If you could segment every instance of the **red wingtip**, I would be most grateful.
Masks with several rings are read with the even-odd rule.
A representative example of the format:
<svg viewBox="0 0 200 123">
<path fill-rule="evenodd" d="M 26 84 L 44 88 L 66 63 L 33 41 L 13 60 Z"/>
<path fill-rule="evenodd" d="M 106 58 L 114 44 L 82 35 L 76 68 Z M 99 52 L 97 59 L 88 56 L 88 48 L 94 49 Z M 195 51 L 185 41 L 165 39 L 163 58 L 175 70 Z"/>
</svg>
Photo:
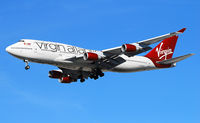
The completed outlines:
<svg viewBox="0 0 200 123">
<path fill-rule="evenodd" d="M 183 33 L 186 29 L 187 28 L 184 28 L 178 31 L 179 32 Z"/>
</svg>

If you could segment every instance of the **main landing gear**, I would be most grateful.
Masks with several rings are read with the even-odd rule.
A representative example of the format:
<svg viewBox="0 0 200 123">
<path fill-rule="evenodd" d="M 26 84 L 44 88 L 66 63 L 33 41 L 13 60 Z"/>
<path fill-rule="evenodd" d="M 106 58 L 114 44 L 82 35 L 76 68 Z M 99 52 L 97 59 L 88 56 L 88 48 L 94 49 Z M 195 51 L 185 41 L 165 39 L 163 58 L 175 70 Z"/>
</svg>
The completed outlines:
<svg viewBox="0 0 200 123">
<path fill-rule="evenodd" d="M 25 69 L 26 70 L 30 69 L 30 66 L 28 64 L 28 60 L 24 60 L 25 64 L 26 64 Z"/>
<path fill-rule="evenodd" d="M 85 82 L 85 79 L 81 78 L 80 81 L 81 83 Z"/>
<path fill-rule="evenodd" d="M 80 82 L 82 83 L 86 81 L 85 80 L 82 75 L 78 78 L 80 78 Z"/>
<path fill-rule="evenodd" d="M 103 77 L 104 75 L 104 73 L 99 69 L 94 69 L 94 70 L 89 77 L 92 79 L 96 80 L 97 79 L 100 77 Z"/>
</svg>

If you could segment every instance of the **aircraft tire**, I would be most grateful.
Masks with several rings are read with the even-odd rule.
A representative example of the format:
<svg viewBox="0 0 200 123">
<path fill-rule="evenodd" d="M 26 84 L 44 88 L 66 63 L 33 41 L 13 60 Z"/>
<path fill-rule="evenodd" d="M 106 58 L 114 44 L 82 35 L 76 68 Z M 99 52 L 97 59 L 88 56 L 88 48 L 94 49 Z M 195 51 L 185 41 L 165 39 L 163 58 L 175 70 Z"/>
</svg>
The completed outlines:
<svg viewBox="0 0 200 123">
<path fill-rule="evenodd" d="M 86 79 L 80 79 L 80 81 L 82 84 L 85 80 Z"/>
<path fill-rule="evenodd" d="M 25 68 L 25 70 L 31 69 L 30 68 L 30 66 L 28 64 Z"/>
</svg>

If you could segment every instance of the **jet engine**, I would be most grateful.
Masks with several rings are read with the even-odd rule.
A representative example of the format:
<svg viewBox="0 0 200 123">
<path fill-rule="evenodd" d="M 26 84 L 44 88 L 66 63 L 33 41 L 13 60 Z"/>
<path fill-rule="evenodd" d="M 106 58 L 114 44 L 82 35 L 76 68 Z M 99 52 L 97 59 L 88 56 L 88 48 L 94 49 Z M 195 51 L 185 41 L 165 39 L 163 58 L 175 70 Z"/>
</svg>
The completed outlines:
<svg viewBox="0 0 200 123">
<path fill-rule="evenodd" d="M 84 53 L 83 59 L 86 60 L 90 60 L 95 61 L 101 59 L 101 56 L 95 53 L 87 52 L 88 53 Z"/>
<path fill-rule="evenodd" d="M 124 52 L 134 52 L 138 50 L 137 46 L 130 44 L 123 44 L 121 48 L 121 51 Z"/>
<path fill-rule="evenodd" d="M 50 72 L 49 70 L 49 75 L 47 75 L 51 78 L 53 78 L 57 79 L 61 78 L 63 74 L 62 71 L 55 70 L 51 70 Z"/>
<path fill-rule="evenodd" d="M 71 83 L 72 81 L 71 77 L 69 76 L 65 77 L 59 78 L 59 82 L 62 83 Z"/>
</svg>

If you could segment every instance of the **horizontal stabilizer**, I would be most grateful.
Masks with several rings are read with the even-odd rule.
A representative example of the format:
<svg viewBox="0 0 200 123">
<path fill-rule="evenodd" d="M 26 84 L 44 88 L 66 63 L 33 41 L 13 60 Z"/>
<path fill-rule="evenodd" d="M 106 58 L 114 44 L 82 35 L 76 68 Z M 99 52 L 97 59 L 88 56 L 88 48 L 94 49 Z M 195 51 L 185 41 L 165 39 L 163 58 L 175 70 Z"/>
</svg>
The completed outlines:
<svg viewBox="0 0 200 123">
<path fill-rule="evenodd" d="M 167 65 L 165 64 L 172 64 L 178 62 L 187 58 L 195 54 L 192 53 L 190 54 L 186 54 L 188 55 L 181 56 L 174 58 L 169 59 L 161 61 L 156 62 L 159 64 Z"/>
</svg>

